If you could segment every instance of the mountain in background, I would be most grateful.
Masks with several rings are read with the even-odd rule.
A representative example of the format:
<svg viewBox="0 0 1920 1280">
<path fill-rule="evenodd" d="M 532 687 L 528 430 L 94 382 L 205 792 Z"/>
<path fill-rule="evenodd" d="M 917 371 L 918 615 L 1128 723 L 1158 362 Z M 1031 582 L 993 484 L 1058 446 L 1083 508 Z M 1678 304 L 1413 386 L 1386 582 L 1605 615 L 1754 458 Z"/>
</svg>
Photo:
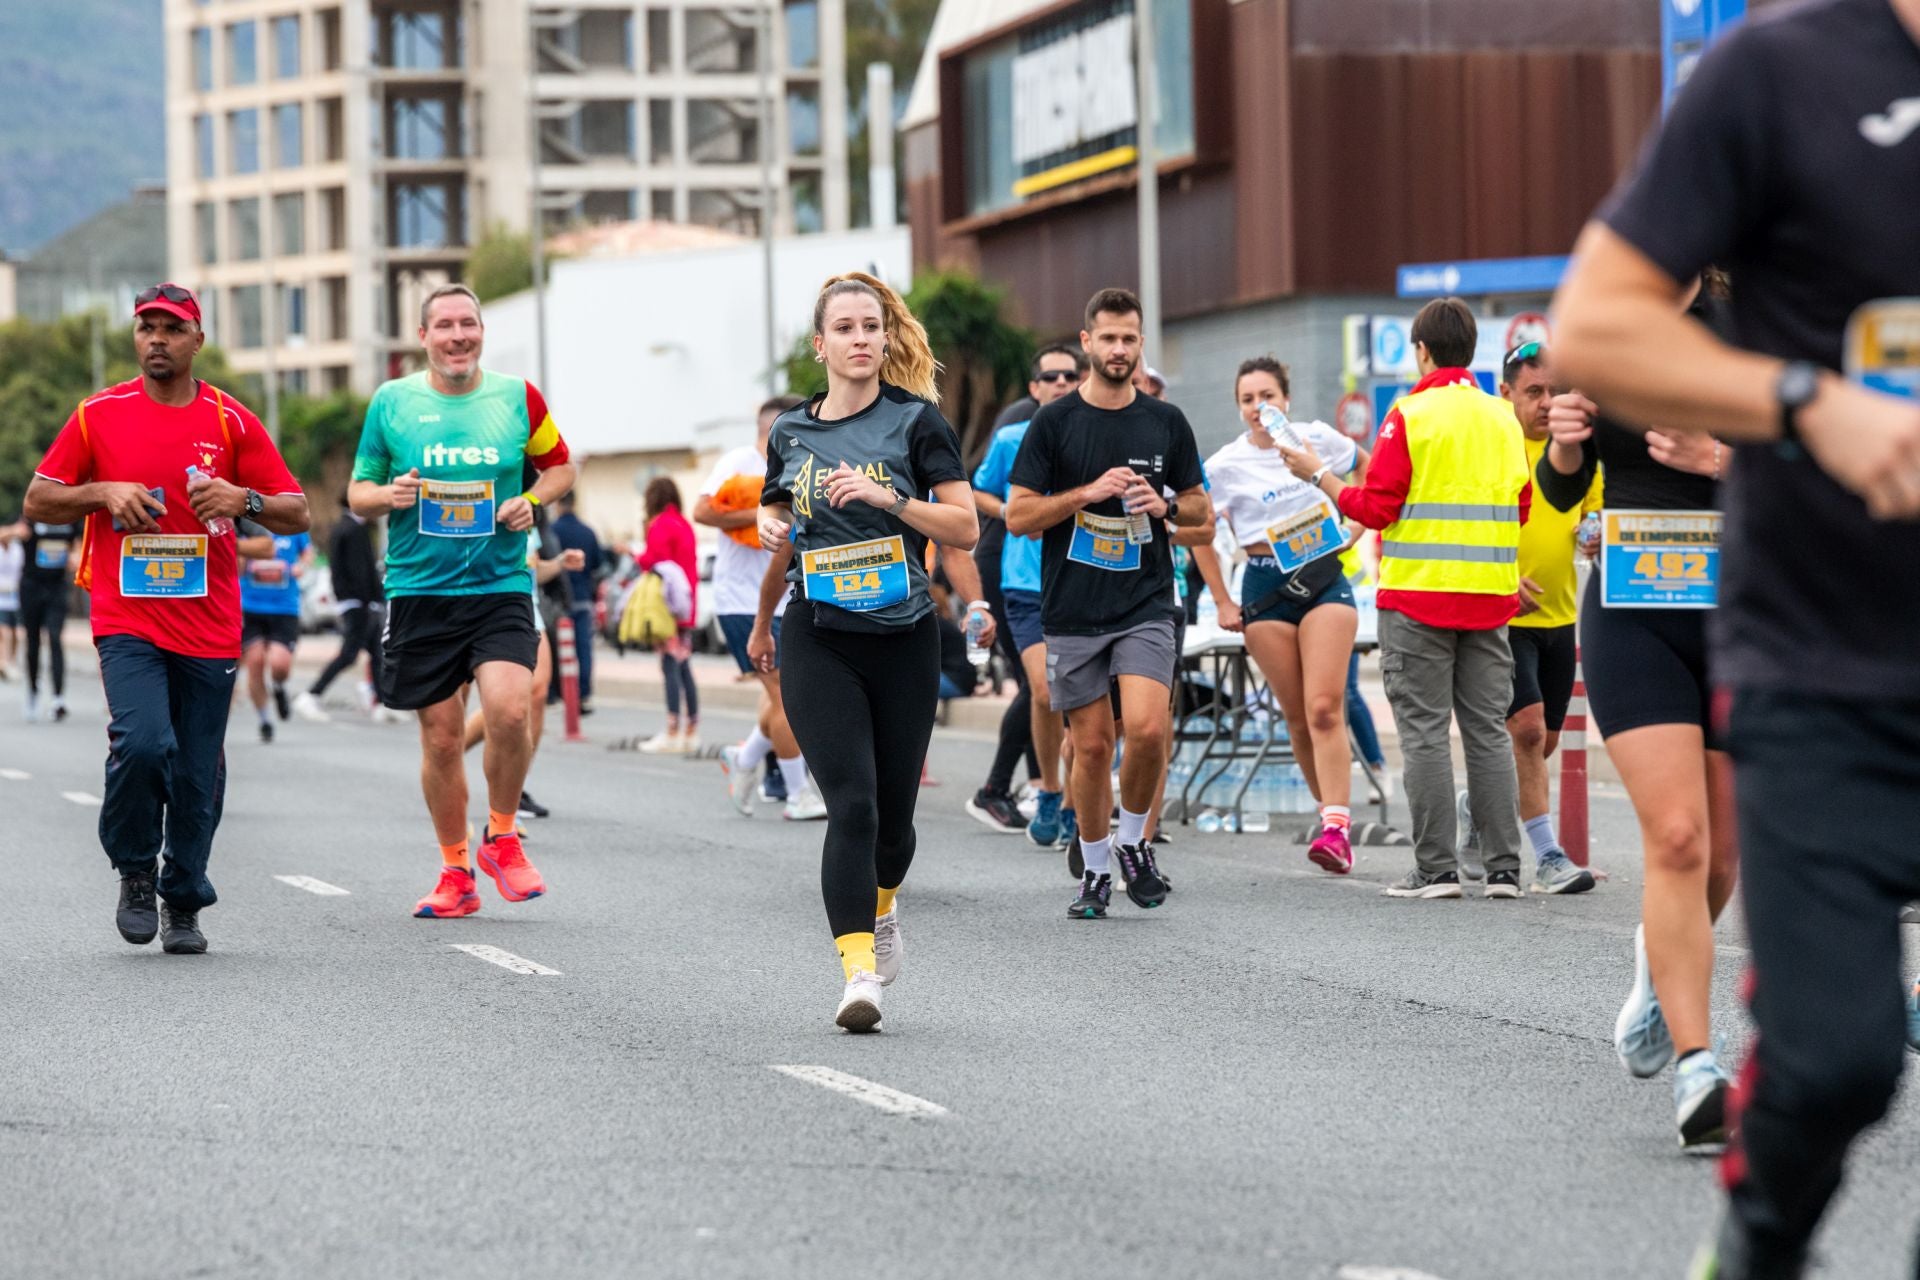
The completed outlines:
<svg viewBox="0 0 1920 1280">
<path fill-rule="evenodd" d="M 0 0 L 0 83 L 6 93 L 0 115 L 0 251 L 16 259 L 83 219 L 128 196 L 136 182 L 165 180 L 162 0 Z"/>
</svg>

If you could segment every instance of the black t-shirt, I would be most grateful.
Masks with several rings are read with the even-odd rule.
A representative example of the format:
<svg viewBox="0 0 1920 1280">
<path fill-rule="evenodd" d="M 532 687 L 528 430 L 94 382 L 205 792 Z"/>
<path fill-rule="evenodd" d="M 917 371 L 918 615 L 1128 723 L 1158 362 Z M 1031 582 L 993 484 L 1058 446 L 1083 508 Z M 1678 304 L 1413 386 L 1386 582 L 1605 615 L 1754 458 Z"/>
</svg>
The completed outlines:
<svg viewBox="0 0 1920 1280">
<path fill-rule="evenodd" d="M 83 532 L 82 523 L 51 524 L 42 522 L 29 522 L 27 535 L 23 540 L 22 581 L 42 586 L 59 586 L 71 578 Z"/>
<path fill-rule="evenodd" d="M 1914 238 L 1920 212 L 1920 131 L 1906 109 L 1920 90 L 1920 50 L 1885 0 L 1820 0 L 1751 17 L 1704 56 L 1635 173 L 1607 200 L 1598 217 L 1673 278 L 1686 281 L 1711 262 L 1733 277 L 1729 340 L 1742 348 L 1840 370 L 1847 321 L 1861 305 L 1880 299 L 1920 296 L 1920 255 Z M 1920 522 L 1878 522 L 1795 445 L 1739 448 L 1722 491 L 1727 516 L 1718 609 L 1713 620 L 1715 678 L 1737 686 L 1786 688 L 1831 696 L 1920 699 L 1920 614 L 1907 590 L 1920 559 Z"/>
<path fill-rule="evenodd" d="M 1064 492 L 1090 482 L 1114 467 L 1130 467 L 1161 491 L 1183 492 L 1203 484 L 1204 477 L 1192 429 L 1178 407 L 1137 393 L 1126 408 L 1106 411 L 1087 404 L 1077 390 L 1036 410 L 1010 473 L 1010 483 L 1043 494 Z M 1175 620 L 1171 546 L 1164 521 L 1155 521 L 1152 542 L 1121 546 L 1108 536 L 1126 516 L 1123 500 L 1116 497 L 1100 501 L 1045 530 L 1042 546 L 1043 630 L 1051 634 L 1101 635 L 1120 631 L 1157 619 Z M 1103 567 L 1108 564 L 1130 564 L 1137 549 L 1137 563 L 1125 568 Z"/>
<path fill-rule="evenodd" d="M 770 430 L 762 505 L 788 504 L 794 513 L 793 540 L 796 551 L 787 578 L 796 585 L 795 599 L 807 598 L 803 569 L 805 553 L 898 536 L 903 539 L 906 567 L 904 598 L 870 608 L 865 598 L 871 591 L 893 595 L 890 569 L 877 570 L 876 585 L 848 581 L 843 598 L 853 607 L 839 607 L 825 599 L 813 600 L 817 624 L 849 630 L 881 631 L 912 624 L 933 608 L 925 568 L 927 536 L 883 510 L 861 502 L 834 509 L 825 494 L 825 479 L 843 461 L 904 494 L 931 502 L 935 485 L 967 478 L 955 433 L 933 404 L 884 382 L 876 399 L 859 413 L 835 421 L 817 417 L 821 396 L 780 416 Z M 864 571 L 842 576 L 865 579 Z"/>
</svg>

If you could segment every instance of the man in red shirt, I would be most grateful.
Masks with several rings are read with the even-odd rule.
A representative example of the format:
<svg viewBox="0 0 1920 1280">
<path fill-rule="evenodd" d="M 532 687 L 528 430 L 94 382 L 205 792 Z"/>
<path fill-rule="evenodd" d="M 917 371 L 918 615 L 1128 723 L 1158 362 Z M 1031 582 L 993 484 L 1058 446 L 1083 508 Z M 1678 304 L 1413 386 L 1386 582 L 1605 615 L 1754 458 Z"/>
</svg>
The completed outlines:
<svg viewBox="0 0 1920 1280">
<path fill-rule="evenodd" d="M 260 422 L 237 401 L 192 376 L 192 363 L 204 342 L 198 303 L 187 289 L 163 283 L 135 297 L 134 341 L 142 375 L 83 400 L 42 460 L 24 500 L 29 521 L 86 521 L 79 580 L 92 591 L 92 624 L 111 720 L 99 838 L 122 879 L 116 921 L 122 937 L 138 946 L 152 941 L 165 914 L 164 950 L 177 955 L 206 951 L 197 913 L 218 900 L 206 872 L 225 785 L 223 742 L 241 643 L 241 613 L 233 520 L 245 515 L 276 533 L 301 533 L 310 525 L 306 500 Z"/>
<path fill-rule="evenodd" d="M 1482 391 L 1468 369 L 1477 343 L 1477 324 L 1465 304 L 1451 297 L 1426 304 L 1410 330 L 1422 379 L 1387 415 L 1362 486 L 1347 486 L 1310 450 L 1279 446 L 1293 474 L 1322 488 L 1350 520 L 1383 532 L 1379 604 L 1383 682 L 1399 728 L 1406 793 L 1413 827 L 1416 868 L 1386 893 L 1407 898 L 1460 898 L 1450 726 L 1458 719 L 1465 753 L 1472 816 L 1485 856 L 1487 898 L 1519 898 L 1520 843 L 1516 771 L 1504 725 L 1514 667 L 1506 627 L 1518 611 L 1520 529 L 1528 515 L 1532 488 L 1523 441 L 1507 403 Z"/>
</svg>

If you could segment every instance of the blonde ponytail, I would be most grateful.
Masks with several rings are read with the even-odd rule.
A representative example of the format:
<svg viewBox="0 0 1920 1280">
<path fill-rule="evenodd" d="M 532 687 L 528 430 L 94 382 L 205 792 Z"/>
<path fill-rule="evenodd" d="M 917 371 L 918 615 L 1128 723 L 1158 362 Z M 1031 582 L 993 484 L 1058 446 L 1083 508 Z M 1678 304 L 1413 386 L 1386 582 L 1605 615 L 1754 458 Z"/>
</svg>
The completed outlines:
<svg viewBox="0 0 1920 1280">
<path fill-rule="evenodd" d="M 941 367 L 932 354 L 924 326 L 915 318 L 900 295 L 882 280 L 865 272 L 853 271 L 827 279 L 815 304 L 814 333 L 823 333 L 826 306 L 832 297 L 849 293 L 865 293 L 881 303 L 887 352 L 879 372 L 882 379 L 930 402 L 938 403 L 936 376 Z"/>
</svg>

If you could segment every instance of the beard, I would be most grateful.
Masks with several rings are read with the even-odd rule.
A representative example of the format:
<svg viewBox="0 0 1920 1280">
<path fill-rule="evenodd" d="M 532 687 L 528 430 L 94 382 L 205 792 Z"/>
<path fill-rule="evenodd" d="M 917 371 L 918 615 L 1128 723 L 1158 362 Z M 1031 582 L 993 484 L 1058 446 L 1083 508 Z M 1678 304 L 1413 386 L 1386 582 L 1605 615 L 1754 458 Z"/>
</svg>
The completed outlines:
<svg viewBox="0 0 1920 1280">
<path fill-rule="evenodd" d="M 1112 365 L 1104 361 L 1094 363 L 1092 367 L 1094 374 L 1110 386 L 1115 387 L 1130 384 L 1134 374 L 1140 362 L 1140 357 L 1136 356 L 1127 361 L 1123 371 L 1116 374 Z"/>
</svg>

